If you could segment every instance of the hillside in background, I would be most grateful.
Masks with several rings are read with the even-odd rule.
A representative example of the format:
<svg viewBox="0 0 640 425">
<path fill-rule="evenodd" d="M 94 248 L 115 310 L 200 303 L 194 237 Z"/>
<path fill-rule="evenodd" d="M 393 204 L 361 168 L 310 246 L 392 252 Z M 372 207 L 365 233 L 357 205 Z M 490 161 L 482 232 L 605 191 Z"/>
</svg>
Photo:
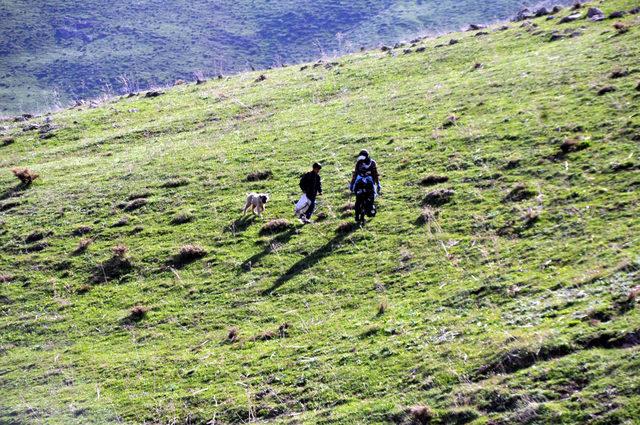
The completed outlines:
<svg viewBox="0 0 640 425">
<path fill-rule="evenodd" d="M 360 0 L 350 1 L 320 0 L 252 0 L 190 1 L 178 0 L 133 2 L 120 0 L 105 2 L 92 0 L 79 2 L 67 0 L 52 2 L 18 0 L 4 1 L 0 10 L 0 114 L 46 111 L 74 100 L 97 97 L 103 94 L 143 89 L 153 85 L 172 84 L 177 77 L 193 81 L 195 72 L 211 76 L 320 58 L 386 42 L 394 42 L 419 33 L 458 29 L 466 24 L 504 19 L 516 13 L 523 4 L 538 3 L 530 0 L 453 1 L 417 0 Z"/>
<path fill-rule="evenodd" d="M 626 12 L 597 22 L 585 19 L 588 6 L 526 21 L 421 40 L 416 45 L 385 51 L 375 49 L 322 62 L 248 73 L 83 106 L 40 117 L 0 121 L 0 423 L 95 424 L 117 423 L 446 424 L 635 424 L 640 416 L 640 199 L 640 112 L 640 21 L 635 0 L 612 0 L 597 5 L 606 13 Z M 383 189 L 378 216 L 363 228 L 355 228 L 347 185 L 357 151 L 367 147 L 380 165 Z M 305 227 L 293 219 L 291 202 L 298 197 L 298 177 L 315 161 L 323 162 L 324 190 L 317 223 Z M 250 190 L 272 195 L 264 218 L 240 218 L 240 211 Z M 25 166 L 40 176 L 30 185 L 21 185 L 9 170 Z"/>
</svg>

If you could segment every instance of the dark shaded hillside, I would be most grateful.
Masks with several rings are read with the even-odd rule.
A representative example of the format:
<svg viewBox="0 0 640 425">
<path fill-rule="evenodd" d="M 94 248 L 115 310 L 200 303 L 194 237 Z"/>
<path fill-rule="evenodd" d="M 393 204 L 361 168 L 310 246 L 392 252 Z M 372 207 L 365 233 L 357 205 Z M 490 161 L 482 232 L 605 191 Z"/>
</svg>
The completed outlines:
<svg viewBox="0 0 640 425">
<path fill-rule="evenodd" d="M 362 45 L 368 46 L 397 41 L 424 31 L 436 32 L 458 28 L 468 23 L 492 21 L 513 15 L 523 2 L 512 0 L 494 0 L 489 2 L 453 1 L 358 0 L 350 2 L 294 0 L 186 1 L 181 0 L 134 2 L 118 0 L 110 2 L 83 1 L 33 2 L 19 0 L 5 3 L 0 11 L 0 113 L 44 111 L 55 105 L 65 105 L 72 100 L 173 82 L 177 78 L 193 79 L 194 71 L 214 75 L 301 61 L 356 50 Z"/>
</svg>

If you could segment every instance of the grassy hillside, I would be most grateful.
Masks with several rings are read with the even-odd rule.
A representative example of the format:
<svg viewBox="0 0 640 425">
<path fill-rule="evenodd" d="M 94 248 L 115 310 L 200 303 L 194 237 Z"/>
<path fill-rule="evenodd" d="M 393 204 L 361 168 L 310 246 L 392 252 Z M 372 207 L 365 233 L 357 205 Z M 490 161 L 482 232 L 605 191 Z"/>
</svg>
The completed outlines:
<svg viewBox="0 0 640 425">
<path fill-rule="evenodd" d="M 560 24 L 558 18 L 574 13 L 565 9 L 555 18 L 488 28 L 487 34 L 457 33 L 422 41 L 408 52 L 374 50 L 340 58 L 335 64 L 281 68 L 263 73 L 246 73 L 200 85 L 181 85 L 156 97 L 134 96 L 19 122 L 3 121 L 0 165 L 0 422 L 5 423 L 397 423 L 552 423 L 633 424 L 640 415 L 640 313 L 635 299 L 640 284 L 639 145 L 640 22 L 638 16 Z M 369 148 L 383 173 L 378 217 L 362 229 L 352 229 L 347 185 L 356 152 Z M 325 192 L 319 209 L 327 218 L 306 227 L 293 221 L 291 201 L 298 197 L 297 179 L 314 160 L 322 161 Z M 239 219 L 246 192 L 266 191 L 272 196 L 264 219 Z M 12 167 L 27 167 L 41 176 L 29 187 L 17 186 Z M 639 6 L 636 1 L 614 0 L 598 5 L 607 13 Z M 272 234 L 261 230 L 270 219 L 288 219 L 288 227 Z M 454 190 L 449 202 L 428 206 L 438 189 Z M 271 179 L 247 182 L 249 173 L 269 170 Z"/>
<path fill-rule="evenodd" d="M 258 0 L 190 1 L 180 0 L 135 2 L 120 0 L 108 2 L 89 0 L 81 2 L 65 0 L 54 2 L 16 0 L 3 2 L 0 13 L 0 114 L 23 112 L 46 111 L 74 100 L 153 85 L 173 83 L 176 78 L 194 79 L 194 71 L 211 75 L 272 66 L 360 49 L 361 45 L 370 46 L 414 36 L 419 32 L 457 29 L 472 22 L 485 22 L 514 15 L 521 6 L 536 1 L 494 0 L 489 2 L 417 0 L 362 0 L 356 1 L 314 0 Z"/>
</svg>

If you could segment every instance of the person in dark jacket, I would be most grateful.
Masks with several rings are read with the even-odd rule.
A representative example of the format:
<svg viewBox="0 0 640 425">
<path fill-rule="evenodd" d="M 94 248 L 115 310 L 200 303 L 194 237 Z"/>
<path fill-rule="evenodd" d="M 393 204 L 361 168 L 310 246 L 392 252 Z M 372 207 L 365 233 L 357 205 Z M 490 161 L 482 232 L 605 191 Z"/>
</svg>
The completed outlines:
<svg viewBox="0 0 640 425">
<path fill-rule="evenodd" d="M 357 159 L 355 169 L 352 175 L 352 179 L 350 185 L 350 190 L 353 192 L 357 180 L 364 177 L 370 176 L 373 180 L 376 190 L 376 194 L 380 194 L 381 189 L 376 162 L 370 156 L 367 150 L 364 149 L 360 151 Z"/>
<path fill-rule="evenodd" d="M 322 167 L 318 162 L 314 163 L 310 172 L 303 174 L 300 180 L 300 188 L 306 195 L 310 203 L 309 207 L 304 215 L 301 219 L 305 222 L 309 222 L 315 208 L 317 195 L 322 195 L 322 191 L 321 178 L 319 174 Z"/>
</svg>

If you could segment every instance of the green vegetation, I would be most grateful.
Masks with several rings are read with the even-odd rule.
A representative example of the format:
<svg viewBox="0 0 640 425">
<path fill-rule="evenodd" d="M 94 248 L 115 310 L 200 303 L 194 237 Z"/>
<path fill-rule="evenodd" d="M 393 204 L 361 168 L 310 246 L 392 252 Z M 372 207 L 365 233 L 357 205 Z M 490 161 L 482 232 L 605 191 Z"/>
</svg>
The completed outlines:
<svg viewBox="0 0 640 425">
<path fill-rule="evenodd" d="M 117 0 L 106 2 L 94 0 L 77 1 L 61 0 L 54 2 L 13 0 L 4 3 L 0 15 L 0 114 L 49 110 L 58 105 L 66 105 L 71 101 L 172 83 L 178 78 L 194 80 L 194 73 L 212 76 L 256 68 L 262 68 L 358 50 L 362 46 L 375 46 L 379 43 L 392 42 L 426 31 L 456 30 L 473 22 L 484 22 L 510 17 L 524 4 L 537 3 L 531 0 L 494 0 L 480 4 L 471 0 L 359 0 L 345 1 L 323 0 L 219 0 L 214 2 L 202 0 L 137 1 Z"/>
<path fill-rule="evenodd" d="M 422 41 L 410 51 L 369 51 L 340 58 L 335 65 L 282 68 L 261 73 L 246 73 L 200 85 L 180 85 L 156 97 L 134 96 L 18 122 L 1 122 L 0 170 L 0 423 L 91 423 L 407 423 L 411 421 L 484 424 L 545 423 L 632 424 L 640 417 L 640 314 L 636 299 L 640 277 L 639 70 L 640 32 L 638 15 L 627 15 L 618 20 L 559 22 L 542 17 L 501 30 L 490 26 L 485 36 L 462 32 Z M 382 173 L 383 192 L 377 217 L 363 229 L 352 229 L 347 186 L 355 154 L 363 147 L 370 149 Z M 327 218 L 305 228 L 291 218 L 298 177 L 315 160 L 323 161 L 324 193 L 319 209 Z M 248 191 L 268 192 L 271 197 L 264 220 L 238 217 Z M 599 5 L 606 13 L 638 6 L 636 1 L 616 0 Z M 22 186 L 10 170 L 25 167 L 40 177 Z M 275 218 L 289 221 L 266 226 Z M 608 85 L 616 90 L 598 95 Z M 613 28 L 620 21 L 628 31 Z"/>
</svg>

